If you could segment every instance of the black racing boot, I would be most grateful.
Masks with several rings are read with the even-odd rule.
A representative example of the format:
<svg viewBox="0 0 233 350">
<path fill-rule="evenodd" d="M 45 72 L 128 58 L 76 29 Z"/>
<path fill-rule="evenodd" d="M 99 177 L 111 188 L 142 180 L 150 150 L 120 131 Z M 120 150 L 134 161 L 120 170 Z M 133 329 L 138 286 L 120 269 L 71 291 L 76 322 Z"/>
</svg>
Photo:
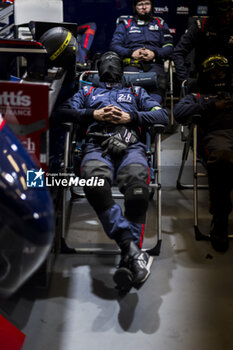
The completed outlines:
<svg viewBox="0 0 233 350">
<path fill-rule="evenodd" d="M 148 253 L 141 251 L 133 241 L 131 241 L 127 251 L 123 253 L 119 267 L 115 273 L 113 278 L 119 288 L 123 290 L 129 290 L 132 286 L 137 287 L 148 279 L 150 273 L 150 269 L 153 259 Z"/>
<path fill-rule="evenodd" d="M 213 218 L 211 225 L 210 236 L 210 240 L 213 247 L 216 251 L 223 252 L 227 251 L 228 247 L 229 247 L 228 228 L 228 219 L 224 219 L 224 220 Z"/>
</svg>

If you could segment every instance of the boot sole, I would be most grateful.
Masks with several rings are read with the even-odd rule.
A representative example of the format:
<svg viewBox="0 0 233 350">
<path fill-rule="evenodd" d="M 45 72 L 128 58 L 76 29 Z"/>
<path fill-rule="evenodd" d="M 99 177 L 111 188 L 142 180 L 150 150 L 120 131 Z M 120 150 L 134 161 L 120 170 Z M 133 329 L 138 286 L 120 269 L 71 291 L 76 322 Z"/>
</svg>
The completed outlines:
<svg viewBox="0 0 233 350">
<path fill-rule="evenodd" d="M 130 270 L 126 268 L 122 267 L 123 268 L 119 268 L 115 273 L 113 277 L 113 279 L 119 289 L 123 291 L 129 291 L 131 288 L 133 284 L 133 276 Z"/>
</svg>

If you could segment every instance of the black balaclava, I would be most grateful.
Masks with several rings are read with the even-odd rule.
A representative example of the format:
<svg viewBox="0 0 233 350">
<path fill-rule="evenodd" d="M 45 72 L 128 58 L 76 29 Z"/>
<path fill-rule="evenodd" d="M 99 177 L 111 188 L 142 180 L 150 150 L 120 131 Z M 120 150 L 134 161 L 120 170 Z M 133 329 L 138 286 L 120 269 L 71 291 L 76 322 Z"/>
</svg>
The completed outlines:
<svg viewBox="0 0 233 350">
<path fill-rule="evenodd" d="M 198 85 L 200 89 L 200 92 L 205 93 L 214 93 L 214 94 L 222 92 L 230 92 L 231 88 L 231 73 L 229 64 L 227 59 L 223 56 L 217 54 L 207 58 L 207 59 L 202 62 L 200 71 L 198 77 Z M 221 76 L 223 77 L 217 76 L 216 69 Z M 210 76 L 215 75 L 215 79 Z"/>
<path fill-rule="evenodd" d="M 146 22 L 150 21 L 153 17 L 153 1 L 151 0 L 133 0 L 133 14 L 135 19 L 138 20 L 144 21 Z M 141 1 L 145 2 L 150 1 L 151 3 L 151 10 L 148 14 L 142 15 L 138 14 L 137 9 L 136 11 L 136 6 L 138 2 L 143 2 Z"/>
<path fill-rule="evenodd" d="M 122 81 L 123 73 L 123 64 L 121 59 L 117 53 L 111 51 L 107 51 L 109 52 L 104 53 L 101 57 L 97 64 L 100 80 L 102 82 L 114 83 L 118 83 Z"/>
</svg>

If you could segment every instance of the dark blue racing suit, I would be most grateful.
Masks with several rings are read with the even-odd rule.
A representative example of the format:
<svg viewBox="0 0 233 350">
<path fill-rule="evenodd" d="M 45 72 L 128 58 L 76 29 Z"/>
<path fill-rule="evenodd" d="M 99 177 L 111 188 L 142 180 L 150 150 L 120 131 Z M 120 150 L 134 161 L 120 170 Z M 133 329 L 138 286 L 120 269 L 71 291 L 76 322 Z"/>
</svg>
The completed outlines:
<svg viewBox="0 0 233 350">
<path fill-rule="evenodd" d="M 210 17 L 209 18 L 199 19 L 194 21 L 187 31 L 181 38 L 174 50 L 174 60 L 177 78 L 181 82 L 191 76 L 190 71 L 190 66 L 192 70 L 192 62 L 187 63 L 186 59 L 193 49 L 195 49 L 194 56 L 194 66 L 195 71 L 194 73 L 200 70 L 200 64 L 210 55 L 220 54 L 227 58 L 229 61 L 231 68 L 233 67 L 233 21 L 227 26 L 223 26 L 216 18 Z"/>
<path fill-rule="evenodd" d="M 216 108 L 216 102 L 222 100 L 223 96 L 212 95 L 208 94 L 202 95 L 196 93 L 194 94 L 190 94 L 183 98 L 174 108 L 174 116 L 177 122 L 182 123 L 186 123 L 193 114 L 200 114 L 201 118 L 199 124 L 200 148 L 202 156 L 206 159 L 209 184 L 210 200 L 210 211 L 213 215 L 227 218 L 232 209 L 232 206 L 230 194 L 233 189 L 233 109 L 232 96 L 231 99 L 231 107 L 219 109 Z"/>
<path fill-rule="evenodd" d="M 144 66 L 147 71 L 152 71 L 160 74 L 164 74 L 163 62 L 171 57 L 173 52 L 173 38 L 167 25 L 161 17 L 155 17 L 148 23 L 144 23 L 143 21 L 137 20 L 131 16 L 121 16 L 115 31 L 110 45 L 110 49 L 116 52 L 123 58 L 131 58 L 132 53 L 136 50 L 144 47 L 154 52 L 155 54 L 155 59 L 150 62 L 144 62 L 140 68 L 135 66 L 133 67 L 129 65 L 125 66 L 125 71 L 137 71 L 140 69 L 145 72 Z"/>
<path fill-rule="evenodd" d="M 61 109 L 64 117 L 65 108 L 71 108 L 71 116 L 67 116 L 67 121 L 72 121 L 87 126 L 87 140 L 85 145 L 84 154 L 81 164 L 81 177 L 85 179 L 89 179 L 94 176 L 102 178 L 106 181 L 104 187 L 84 188 L 87 198 L 97 213 L 100 220 L 108 236 L 118 242 L 120 236 L 132 237 L 139 246 L 141 246 L 143 237 L 146 211 L 148 204 L 147 194 L 149 179 L 145 145 L 139 141 L 129 145 L 124 153 L 121 157 L 114 158 L 109 154 L 103 155 L 103 149 L 101 146 L 101 138 L 94 136 L 103 133 L 111 136 L 119 125 L 114 125 L 113 123 L 98 121 L 93 118 L 93 113 L 95 109 L 99 109 L 112 104 L 119 107 L 125 112 L 130 114 L 131 122 L 124 125 L 129 129 L 138 133 L 139 128 L 147 127 L 153 124 L 168 125 L 168 116 L 166 111 L 140 87 L 130 88 L 122 88 L 121 84 L 112 84 L 100 83 L 100 87 L 84 87 L 75 94 Z M 115 179 L 120 190 L 124 194 L 125 202 L 125 215 L 123 215 L 120 206 L 113 201 L 110 187 Z M 140 191 L 135 191 L 140 186 Z"/>
</svg>

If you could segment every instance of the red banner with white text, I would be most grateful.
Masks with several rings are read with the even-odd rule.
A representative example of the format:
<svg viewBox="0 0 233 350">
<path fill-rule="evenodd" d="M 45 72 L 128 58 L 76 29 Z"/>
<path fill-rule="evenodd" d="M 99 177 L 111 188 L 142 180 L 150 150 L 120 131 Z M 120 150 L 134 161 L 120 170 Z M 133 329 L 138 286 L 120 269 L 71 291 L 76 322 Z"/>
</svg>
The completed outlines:
<svg viewBox="0 0 233 350">
<path fill-rule="evenodd" d="M 46 169 L 48 164 L 48 130 L 49 124 L 48 120 L 49 116 L 49 88 L 48 84 L 37 84 L 13 82 L 2 82 L 0 84 L 0 112 L 7 123 L 7 124 L 18 137 L 33 159 L 39 167 Z"/>
</svg>

